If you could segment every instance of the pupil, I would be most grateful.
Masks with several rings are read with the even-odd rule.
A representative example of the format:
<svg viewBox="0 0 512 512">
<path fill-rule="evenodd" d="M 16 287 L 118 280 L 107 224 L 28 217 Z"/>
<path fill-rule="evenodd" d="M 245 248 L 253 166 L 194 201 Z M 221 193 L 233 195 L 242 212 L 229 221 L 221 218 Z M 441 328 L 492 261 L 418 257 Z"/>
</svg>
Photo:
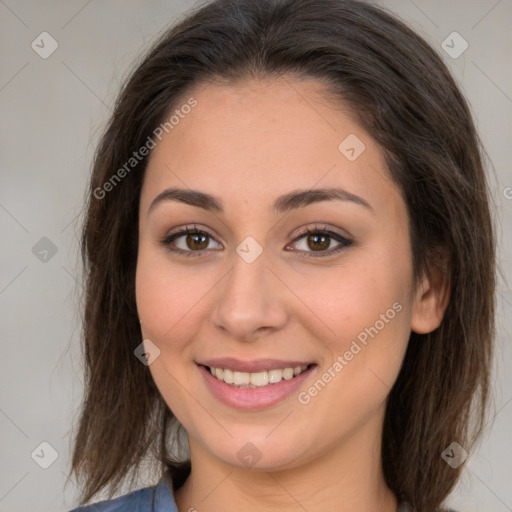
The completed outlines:
<svg viewBox="0 0 512 512">
<path fill-rule="evenodd" d="M 203 243 L 199 242 L 197 243 L 202 246 L 198 247 L 197 246 L 194 248 L 202 249 L 206 247 L 208 243 L 205 243 L 206 237 L 205 235 L 199 234 L 195 234 L 191 235 L 188 235 L 187 239 L 187 243 L 192 242 L 192 245 L 196 243 L 196 239 L 203 239 Z"/>
<path fill-rule="evenodd" d="M 326 243 L 327 236 L 323 235 L 310 235 L 309 240 L 313 239 L 316 240 L 312 243 L 315 244 L 309 247 L 313 249 L 313 250 L 324 249 L 328 247 L 329 246 L 329 242 L 327 241 Z M 323 245 L 322 243 L 318 244 L 318 239 L 323 239 Z"/>
</svg>

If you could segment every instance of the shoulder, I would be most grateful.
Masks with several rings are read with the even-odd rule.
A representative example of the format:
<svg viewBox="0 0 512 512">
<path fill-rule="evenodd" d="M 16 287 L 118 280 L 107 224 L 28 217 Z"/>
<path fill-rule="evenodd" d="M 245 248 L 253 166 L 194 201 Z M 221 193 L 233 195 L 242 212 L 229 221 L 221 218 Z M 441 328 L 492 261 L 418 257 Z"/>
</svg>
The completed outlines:
<svg viewBox="0 0 512 512">
<path fill-rule="evenodd" d="M 156 485 L 136 490 L 122 496 L 113 499 L 78 507 L 68 512 L 178 512 L 173 493 L 172 487 L 172 483 L 167 474 L 164 474 L 161 479 Z"/>
<path fill-rule="evenodd" d="M 114 499 L 104 501 L 76 508 L 68 512 L 129 512 L 152 512 L 155 492 L 155 487 L 147 487 L 129 493 Z"/>
</svg>

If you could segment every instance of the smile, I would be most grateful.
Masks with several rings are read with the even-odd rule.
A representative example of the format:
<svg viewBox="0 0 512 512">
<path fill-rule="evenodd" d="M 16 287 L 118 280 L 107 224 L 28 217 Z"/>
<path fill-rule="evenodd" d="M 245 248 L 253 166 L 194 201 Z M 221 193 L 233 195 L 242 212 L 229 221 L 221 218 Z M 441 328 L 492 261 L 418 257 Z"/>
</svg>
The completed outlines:
<svg viewBox="0 0 512 512">
<path fill-rule="evenodd" d="M 299 375 L 303 372 L 308 369 L 308 365 L 303 366 L 289 367 L 281 369 L 275 369 L 256 372 L 246 372 L 234 371 L 230 369 L 215 367 L 207 367 L 213 377 L 227 384 L 240 388 L 257 388 L 279 383 L 283 380 L 290 380 Z"/>
<path fill-rule="evenodd" d="M 272 406 L 295 396 L 301 386 L 318 372 L 318 365 L 314 363 L 307 363 L 303 361 L 281 361 L 273 359 L 265 359 L 249 362 L 245 362 L 230 358 L 220 358 L 196 363 L 208 391 L 211 395 L 228 407 L 237 409 L 256 410 Z"/>
</svg>

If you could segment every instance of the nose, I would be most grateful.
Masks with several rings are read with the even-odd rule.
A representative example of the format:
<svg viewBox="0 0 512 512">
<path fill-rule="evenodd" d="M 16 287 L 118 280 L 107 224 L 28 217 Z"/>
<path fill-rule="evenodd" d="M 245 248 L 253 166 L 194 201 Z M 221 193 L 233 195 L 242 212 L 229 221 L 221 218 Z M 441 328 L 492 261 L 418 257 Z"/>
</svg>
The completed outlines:
<svg viewBox="0 0 512 512">
<path fill-rule="evenodd" d="M 286 323 L 288 316 L 285 306 L 286 292 L 282 283 L 268 266 L 268 262 L 264 250 L 262 254 L 250 264 L 237 254 L 234 255 L 233 267 L 226 277 L 223 286 L 219 288 L 218 296 L 213 309 L 211 319 L 213 325 L 224 332 L 228 337 L 241 341 L 254 341 L 264 334 L 268 334 L 283 327 Z"/>
</svg>

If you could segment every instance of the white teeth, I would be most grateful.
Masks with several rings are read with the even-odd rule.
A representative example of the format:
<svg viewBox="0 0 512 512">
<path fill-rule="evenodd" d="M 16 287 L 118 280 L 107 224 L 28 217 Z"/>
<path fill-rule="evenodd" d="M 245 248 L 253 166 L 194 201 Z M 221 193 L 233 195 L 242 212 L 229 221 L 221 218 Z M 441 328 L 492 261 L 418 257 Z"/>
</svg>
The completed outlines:
<svg viewBox="0 0 512 512">
<path fill-rule="evenodd" d="M 282 370 L 278 369 L 276 370 L 271 370 L 267 372 L 268 374 L 268 381 L 271 383 L 277 383 L 281 381 L 283 376 L 283 374 Z"/>
<path fill-rule="evenodd" d="M 250 374 L 245 372 L 241 372 L 235 371 L 233 374 L 233 383 L 236 385 L 248 385 L 250 382 Z"/>
<path fill-rule="evenodd" d="M 283 377 L 285 380 L 289 380 L 293 378 L 294 374 L 293 368 L 285 368 L 283 371 Z"/>
<path fill-rule="evenodd" d="M 267 385 L 269 381 L 269 376 L 266 370 L 262 372 L 248 374 L 246 375 L 250 375 L 250 383 L 255 386 L 259 387 Z"/>
<path fill-rule="evenodd" d="M 304 366 L 290 367 L 282 369 L 276 369 L 251 373 L 234 371 L 227 369 L 218 368 L 214 367 L 210 367 L 211 374 L 219 380 L 237 387 L 249 388 L 262 387 L 272 384 L 278 383 L 282 380 L 289 380 L 306 370 L 308 366 Z"/>
<path fill-rule="evenodd" d="M 234 382 L 233 373 L 232 371 L 228 369 L 224 369 L 223 372 L 222 380 L 227 383 L 229 384 L 233 384 Z"/>
</svg>

